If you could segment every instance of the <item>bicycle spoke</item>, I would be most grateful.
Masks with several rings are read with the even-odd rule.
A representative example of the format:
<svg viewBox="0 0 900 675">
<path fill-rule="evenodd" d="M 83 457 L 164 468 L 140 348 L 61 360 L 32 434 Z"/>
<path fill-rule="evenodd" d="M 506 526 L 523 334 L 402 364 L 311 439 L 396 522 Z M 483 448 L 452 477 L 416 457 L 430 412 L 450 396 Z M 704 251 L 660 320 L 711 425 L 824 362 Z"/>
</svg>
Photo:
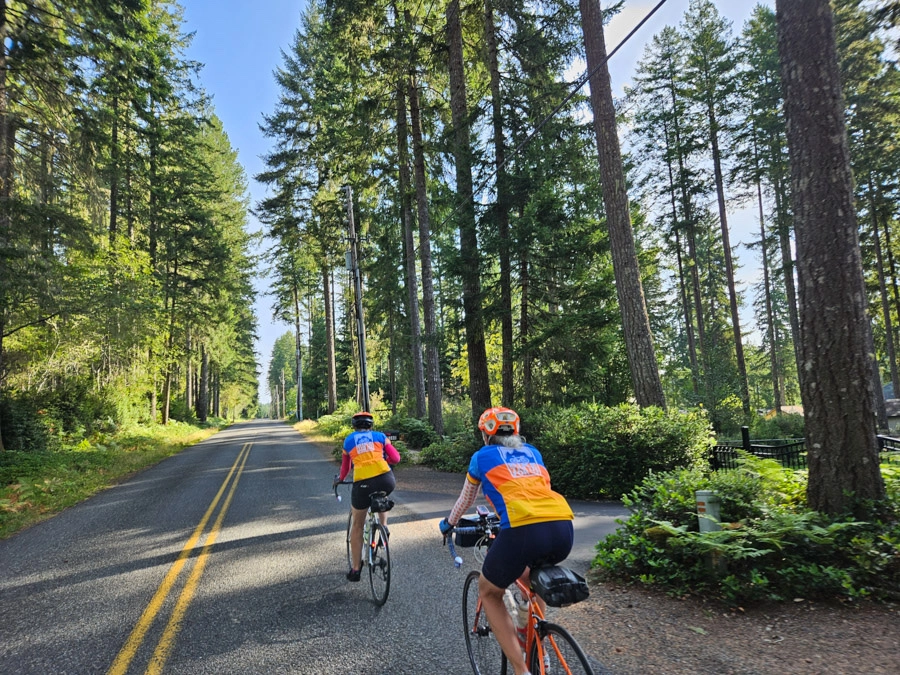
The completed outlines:
<svg viewBox="0 0 900 675">
<path fill-rule="evenodd" d="M 475 675 L 495 675 L 498 671 L 503 675 L 507 672 L 507 662 L 497 641 L 489 625 L 486 614 L 481 606 L 479 599 L 478 584 L 480 573 L 472 570 L 464 583 L 463 610 L 463 618 L 466 644 L 469 657 Z"/>
<path fill-rule="evenodd" d="M 532 645 L 531 652 L 528 660 L 530 668 L 533 674 L 541 673 L 545 675 L 595 675 L 584 653 L 573 637 L 563 628 L 555 624 L 543 623 L 541 627 L 541 650 L 536 643 Z"/>
</svg>

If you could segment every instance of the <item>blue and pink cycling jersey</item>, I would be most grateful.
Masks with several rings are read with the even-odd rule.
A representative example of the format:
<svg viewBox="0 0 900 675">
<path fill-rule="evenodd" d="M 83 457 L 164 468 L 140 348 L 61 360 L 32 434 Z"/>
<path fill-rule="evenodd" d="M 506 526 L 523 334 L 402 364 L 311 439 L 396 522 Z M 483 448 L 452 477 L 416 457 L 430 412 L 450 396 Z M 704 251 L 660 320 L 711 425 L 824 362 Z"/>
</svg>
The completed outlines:
<svg viewBox="0 0 900 675">
<path fill-rule="evenodd" d="M 353 467 L 353 482 L 365 480 L 391 471 L 391 465 L 398 463 L 400 459 L 399 453 L 382 432 L 371 430 L 353 432 L 346 437 L 343 446 L 342 464 L 338 479 L 343 480 Z"/>
<path fill-rule="evenodd" d="M 483 447 L 474 454 L 468 467 L 467 480 L 474 485 L 481 484 L 485 496 L 500 518 L 500 528 L 507 528 L 543 522 L 574 519 L 574 515 L 565 498 L 550 488 L 550 478 L 539 451 L 528 443 L 516 448 L 494 445 Z"/>
</svg>

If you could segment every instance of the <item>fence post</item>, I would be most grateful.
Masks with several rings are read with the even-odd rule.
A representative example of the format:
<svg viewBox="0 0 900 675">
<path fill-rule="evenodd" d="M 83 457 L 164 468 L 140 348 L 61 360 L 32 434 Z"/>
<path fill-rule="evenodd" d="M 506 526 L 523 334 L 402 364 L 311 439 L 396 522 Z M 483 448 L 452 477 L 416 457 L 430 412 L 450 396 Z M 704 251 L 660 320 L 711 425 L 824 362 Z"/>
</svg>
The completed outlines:
<svg viewBox="0 0 900 675">
<path fill-rule="evenodd" d="M 745 451 L 750 452 L 751 445 L 749 431 L 749 427 L 745 426 L 741 427 L 742 442 L 742 446 Z"/>
</svg>

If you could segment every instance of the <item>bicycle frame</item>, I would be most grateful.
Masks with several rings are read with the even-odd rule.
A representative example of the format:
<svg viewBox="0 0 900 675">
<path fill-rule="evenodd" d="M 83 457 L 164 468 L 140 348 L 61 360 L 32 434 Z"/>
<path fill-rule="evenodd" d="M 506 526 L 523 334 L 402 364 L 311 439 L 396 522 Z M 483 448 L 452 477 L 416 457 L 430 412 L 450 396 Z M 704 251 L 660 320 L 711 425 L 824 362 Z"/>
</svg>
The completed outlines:
<svg viewBox="0 0 900 675">
<path fill-rule="evenodd" d="M 594 674 L 585 654 L 576 641 L 563 627 L 546 620 L 542 603 L 537 593 L 521 580 L 516 580 L 514 586 L 510 586 L 508 590 L 516 589 L 527 602 L 528 610 L 528 619 L 525 629 L 523 651 L 533 675 L 546 675 L 549 663 L 553 673 L 563 672 L 567 675 L 575 673 Z M 466 608 L 468 594 L 466 589 L 463 599 L 463 612 L 465 620 L 467 648 L 475 673 L 496 673 L 495 666 L 487 665 L 483 662 L 484 655 L 490 660 L 491 656 L 479 648 L 475 651 L 475 641 L 491 638 L 480 594 L 474 605 L 474 614 L 469 614 Z M 486 528 L 486 514 L 479 514 L 481 518 L 480 528 L 453 528 L 483 536 L 478 541 L 479 545 L 489 546 L 492 538 Z M 460 566 L 461 560 L 456 554 L 452 536 L 448 533 L 444 538 L 456 566 Z M 500 673 L 506 675 L 509 671 L 509 662 L 502 655 Z M 465 589 L 469 588 L 470 582 L 478 572 L 472 571 L 466 581 Z M 534 575 L 541 568 L 534 568 L 529 572 Z"/>
</svg>

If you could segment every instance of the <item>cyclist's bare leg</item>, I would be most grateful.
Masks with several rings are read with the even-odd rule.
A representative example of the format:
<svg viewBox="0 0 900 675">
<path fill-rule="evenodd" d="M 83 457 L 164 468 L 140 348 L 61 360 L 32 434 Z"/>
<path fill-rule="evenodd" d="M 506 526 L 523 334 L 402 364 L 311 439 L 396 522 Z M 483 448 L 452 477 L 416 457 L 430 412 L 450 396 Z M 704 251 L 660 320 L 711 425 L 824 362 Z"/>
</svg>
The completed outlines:
<svg viewBox="0 0 900 675">
<path fill-rule="evenodd" d="M 384 511 L 386 512 L 380 512 L 379 515 L 379 519 L 381 524 L 386 527 L 387 526 L 388 516 L 388 512 Z"/>
<path fill-rule="evenodd" d="M 479 580 L 479 591 L 491 628 L 507 659 L 512 666 L 516 675 L 523 675 L 528 672 L 525 662 L 524 653 L 516 634 L 516 629 L 511 616 L 503 600 L 505 590 L 493 584 L 482 575 Z"/>
<path fill-rule="evenodd" d="M 367 512 L 365 509 L 357 509 L 351 506 L 352 510 L 351 539 L 351 558 L 353 562 L 353 570 L 361 570 L 364 522 Z"/>
</svg>

